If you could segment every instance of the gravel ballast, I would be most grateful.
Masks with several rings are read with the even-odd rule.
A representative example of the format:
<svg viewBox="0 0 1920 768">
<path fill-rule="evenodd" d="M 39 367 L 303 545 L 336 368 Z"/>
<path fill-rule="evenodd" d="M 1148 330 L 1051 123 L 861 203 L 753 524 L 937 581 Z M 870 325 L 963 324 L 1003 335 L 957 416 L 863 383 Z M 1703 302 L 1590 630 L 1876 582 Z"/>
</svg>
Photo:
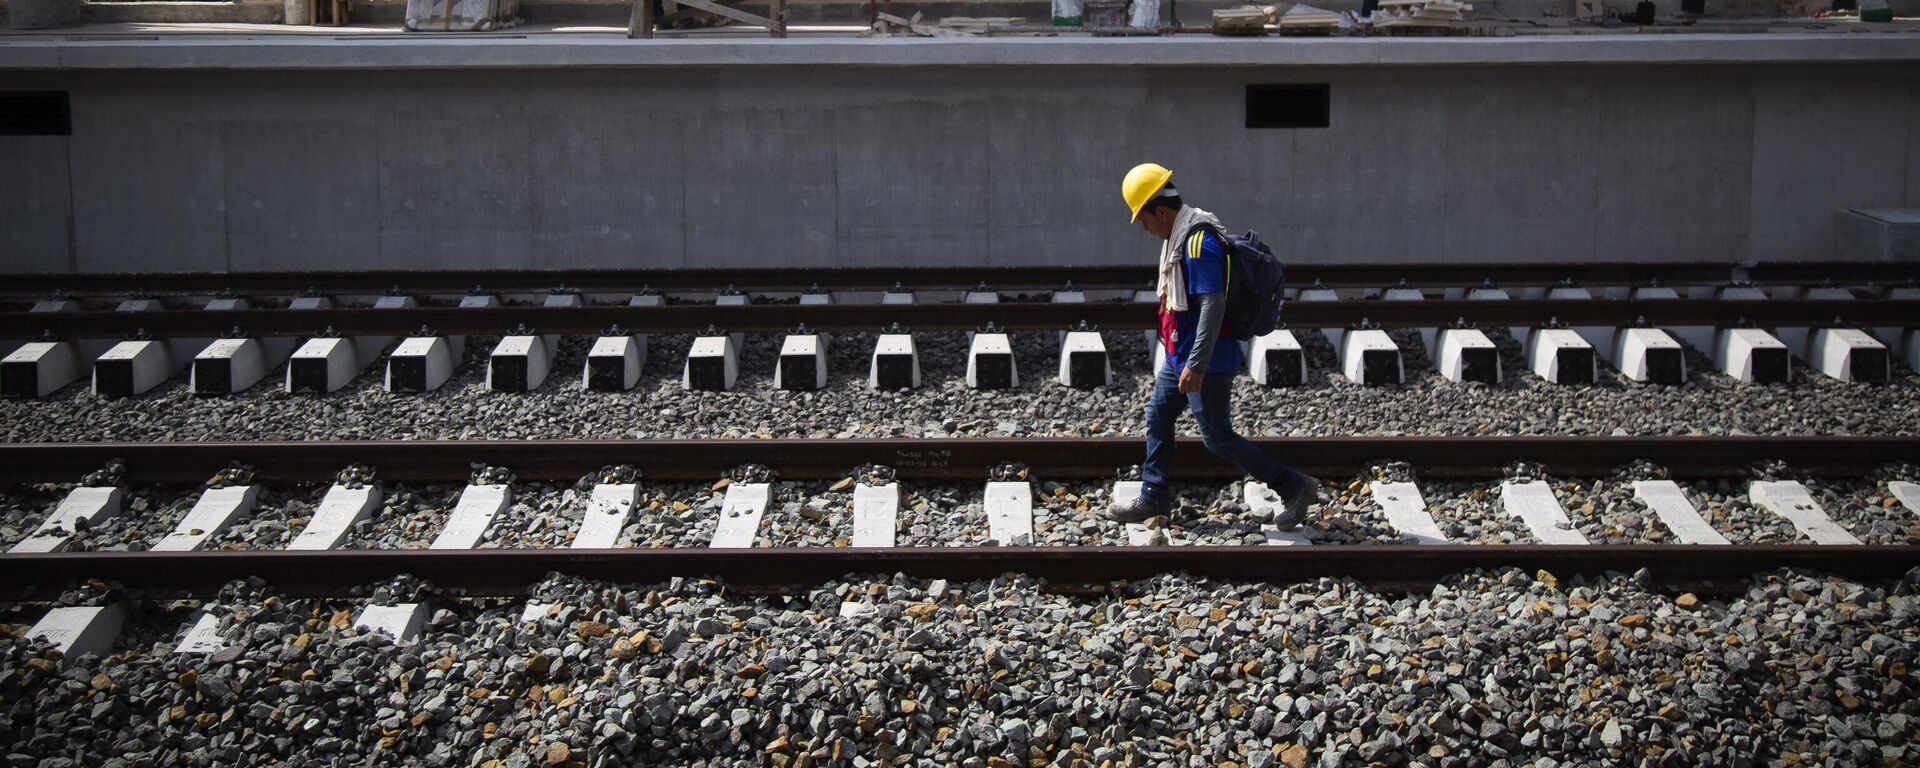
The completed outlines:
<svg viewBox="0 0 1920 768">
<path fill-rule="evenodd" d="M 201 493 L 200 488 L 182 489 L 161 486 L 144 486 L 129 489 L 124 501 L 122 514 L 76 532 L 69 538 L 66 549 L 72 551 L 143 551 L 177 526 L 191 510 Z"/>
<path fill-rule="evenodd" d="M 49 484 L 30 486 L 18 486 L 0 490 L 0 552 L 10 549 L 33 533 L 52 510 L 71 490 L 73 484 Z"/>
<path fill-rule="evenodd" d="M 935 765 L 1296 766 L 1315 765 L 1886 765 L 1920 761 L 1920 698 L 1913 695 L 1920 624 L 1920 570 L 1895 583 L 1869 584 L 1788 571 L 1761 574 L 1727 597 L 1657 592 L 1636 576 L 1589 579 L 1506 571 L 1461 573 L 1420 594 L 1385 593 L 1333 578 L 1286 586 L 1160 576 L 1096 598 L 1061 596 L 1018 576 L 975 582 L 849 579 L 784 597 L 741 597 L 700 579 L 631 588 L 553 578 L 530 593 L 551 608 L 535 622 L 521 622 L 523 601 L 458 599 L 403 577 L 345 600 L 280 599 L 261 585 L 235 584 L 209 606 L 226 624 L 231 647 L 203 658 L 170 653 L 189 605 L 151 601 L 107 657 L 81 656 L 65 671 L 12 623 L 0 645 L 0 732 L 9 766 L 226 765 L 248 763 L 460 766 L 607 765 Z M 406 644 L 352 626 L 366 603 L 424 600 L 430 613 L 422 638 Z M 83 605 L 104 597 L 81 589 L 61 599 Z"/>
</svg>

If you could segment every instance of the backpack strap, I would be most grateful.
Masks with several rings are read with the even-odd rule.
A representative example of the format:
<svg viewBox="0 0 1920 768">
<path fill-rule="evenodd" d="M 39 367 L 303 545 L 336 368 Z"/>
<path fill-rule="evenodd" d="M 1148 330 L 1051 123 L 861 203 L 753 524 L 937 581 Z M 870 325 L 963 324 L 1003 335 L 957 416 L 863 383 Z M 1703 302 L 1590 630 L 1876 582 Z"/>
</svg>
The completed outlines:
<svg viewBox="0 0 1920 768">
<path fill-rule="evenodd" d="M 1232 259 L 1233 248 L 1231 241 L 1223 229 L 1207 222 L 1201 222 L 1191 226 L 1183 236 L 1183 242 L 1197 232 L 1203 230 L 1210 231 L 1216 238 L 1220 244 L 1224 261 L 1222 298 L 1225 299 L 1230 292 L 1233 268 Z"/>
<path fill-rule="evenodd" d="M 1218 237 L 1224 238 L 1224 231 L 1217 227 L 1206 222 L 1199 222 L 1190 227 L 1183 235 L 1183 239 L 1190 237 L 1197 231 L 1204 230 L 1210 230 Z"/>
</svg>

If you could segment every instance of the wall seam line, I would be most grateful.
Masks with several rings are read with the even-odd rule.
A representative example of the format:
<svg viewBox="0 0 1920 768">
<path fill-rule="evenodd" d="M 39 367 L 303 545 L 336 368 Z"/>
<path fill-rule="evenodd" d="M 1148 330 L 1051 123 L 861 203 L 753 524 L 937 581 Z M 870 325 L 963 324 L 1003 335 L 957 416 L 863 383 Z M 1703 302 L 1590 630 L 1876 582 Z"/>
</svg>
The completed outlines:
<svg viewBox="0 0 1920 768">
<path fill-rule="evenodd" d="M 74 151 L 74 143 L 71 128 L 71 110 L 69 116 L 70 129 L 66 138 L 66 152 L 62 153 L 66 168 L 66 184 L 67 188 L 66 201 L 66 218 L 67 272 L 78 272 L 77 221 L 77 207 L 75 203 L 75 197 L 72 155 Z"/>
<path fill-rule="evenodd" d="M 218 204 L 221 215 L 221 228 L 222 258 L 224 270 L 229 273 L 233 272 L 230 211 L 232 204 L 230 192 L 230 175 L 225 165 L 225 152 L 226 145 L 224 132 L 227 126 L 227 121 L 220 121 L 214 134 L 215 138 L 221 189 Z"/>
</svg>

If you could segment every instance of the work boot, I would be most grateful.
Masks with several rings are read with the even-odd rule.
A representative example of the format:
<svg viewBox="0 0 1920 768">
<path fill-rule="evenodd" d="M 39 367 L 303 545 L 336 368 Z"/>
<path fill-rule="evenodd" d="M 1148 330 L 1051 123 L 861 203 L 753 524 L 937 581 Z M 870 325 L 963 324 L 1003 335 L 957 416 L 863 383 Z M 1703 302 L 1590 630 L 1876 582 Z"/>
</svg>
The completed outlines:
<svg viewBox="0 0 1920 768">
<path fill-rule="evenodd" d="M 1171 510 L 1171 501 L 1155 501 L 1143 493 L 1137 497 L 1124 503 L 1112 504 L 1103 515 L 1109 520 L 1122 523 L 1138 523 L 1157 516 L 1167 515 Z"/>
<path fill-rule="evenodd" d="M 1317 498 L 1318 480 L 1302 475 L 1305 482 L 1295 493 L 1284 500 L 1282 509 L 1275 515 L 1274 522 L 1275 527 L 1280 530 L 1290 530 L 1296 528 L 1303 522 L 1313 503 Z"/>
</svg>

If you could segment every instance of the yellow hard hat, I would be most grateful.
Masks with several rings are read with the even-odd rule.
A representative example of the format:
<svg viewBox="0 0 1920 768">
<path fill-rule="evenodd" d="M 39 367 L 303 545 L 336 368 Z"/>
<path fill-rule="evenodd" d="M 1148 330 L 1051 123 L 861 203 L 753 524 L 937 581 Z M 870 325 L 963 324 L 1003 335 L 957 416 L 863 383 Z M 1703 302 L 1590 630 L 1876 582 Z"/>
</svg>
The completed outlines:
<svg viewBox="0 0 1920 768">
<path fill-rule="evenodd" d="M 1123 196 L 1132 213 L 1132 221 L 1136 221 L 1143 206 L 1167 184 L 1173 174 L 1170 170 L 1156 163 L 1142 163 L 1129 170 L 1122 183 Z"/>
</svg>

